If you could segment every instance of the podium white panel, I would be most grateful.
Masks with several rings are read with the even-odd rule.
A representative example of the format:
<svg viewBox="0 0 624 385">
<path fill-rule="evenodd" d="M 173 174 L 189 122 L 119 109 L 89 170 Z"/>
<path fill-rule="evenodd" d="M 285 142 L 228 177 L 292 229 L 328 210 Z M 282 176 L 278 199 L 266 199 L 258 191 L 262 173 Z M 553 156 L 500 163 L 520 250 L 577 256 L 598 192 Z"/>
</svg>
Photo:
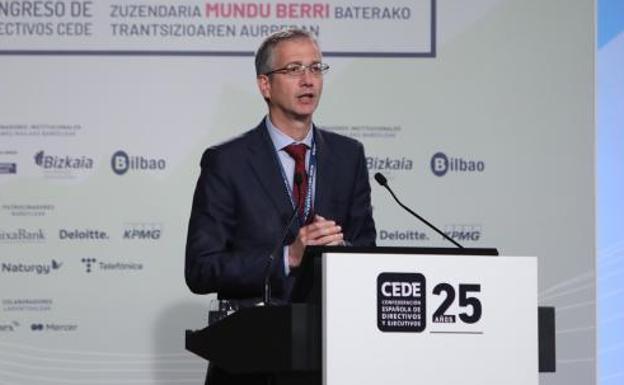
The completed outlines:
<svg viewBox="0 0 624 385">
<path fill-rule="evenodd" d="M 325 385 L 366 384 L 484 385 L 538 385 L 537 288 L 537 261 L 535 257 L 507 257 L 328 253 L 323 255 L 323 380 Z"/>
</svg>

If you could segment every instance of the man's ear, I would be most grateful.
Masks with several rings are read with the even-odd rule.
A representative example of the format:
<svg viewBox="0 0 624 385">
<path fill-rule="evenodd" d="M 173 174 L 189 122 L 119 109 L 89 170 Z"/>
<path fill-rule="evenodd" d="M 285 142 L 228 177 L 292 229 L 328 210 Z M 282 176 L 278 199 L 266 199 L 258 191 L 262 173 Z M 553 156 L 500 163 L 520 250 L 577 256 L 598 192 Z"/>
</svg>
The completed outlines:
<svg viewBox="0 0 624 385">
<path fill-rule="evenodd" d="M 270 99 L 271 89 L 270 81 L 268 76 L 264 75 L 259 75 L 257 78 L 257 84 L 261 94 L 262 95 L 264 99 Z"/>
</svg>

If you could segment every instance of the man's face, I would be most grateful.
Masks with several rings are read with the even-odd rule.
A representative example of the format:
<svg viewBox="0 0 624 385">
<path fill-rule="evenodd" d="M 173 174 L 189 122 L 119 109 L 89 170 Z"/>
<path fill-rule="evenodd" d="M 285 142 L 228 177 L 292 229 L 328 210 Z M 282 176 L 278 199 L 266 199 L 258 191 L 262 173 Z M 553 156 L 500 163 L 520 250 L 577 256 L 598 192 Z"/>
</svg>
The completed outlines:
<svg viewBox="0 0 624 385">
<path fill-rule="evenodd" d="M 263 75 L 258 76 L 258 84 L 263 97 L 269 100 L 269 110 L 273 119 L 277 121 L 285 119 L 302 121 L 310 120 L 319 102 L 323 86 L 323 78 L 321 74 L 313 75 L 307 68 L 303 75 L 293 77 L 279 71 L 269 76 Z M 300 39 L 288 40 L 278 43 L 274 50 L 273 57 L 272 70 L 279 69 L 293 63 L 307 65 L 321 62 L 321 54 L 317 45 L 309 39 L 302 38 Z"/>
</svg>

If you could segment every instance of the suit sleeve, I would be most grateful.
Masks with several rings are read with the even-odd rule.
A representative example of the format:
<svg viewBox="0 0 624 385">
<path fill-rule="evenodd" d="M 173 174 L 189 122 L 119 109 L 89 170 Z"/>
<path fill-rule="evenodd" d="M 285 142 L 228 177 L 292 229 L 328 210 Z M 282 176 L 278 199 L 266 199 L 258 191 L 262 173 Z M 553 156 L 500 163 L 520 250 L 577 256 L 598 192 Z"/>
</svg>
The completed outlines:
<svg viewBox="0 0 624 385">
<path fill-rule="evenodd" d="M 260 251 L 235 245 L 235 232 L 237 228 L 237 199 L 238 193 L 230 176 L 231 172 L 226 161 L 222 160 L 218 149 L 208 149 L 204 154 L 201 164 L 202 168 L 194 194 L 187 238 L 185 265 L 185 280 L 191 291 L 198 294 L 217 292 L 224 298 L 246 298 L 259 296 L 262 292 L 264 278 L 269 258 L 259 258 Z M 275 263 L 272 280 L 275 288 L 276 280 L 284 275 L 279 263 Z"/>
<path fill-rule="evenodd" d="M 371 195 L 371 190 L 363 145 L 358 143 L 356 174 L 354 180 L 350 203 L 348 226 L 345 230 L 345 239 L 348 245 L 355 246 L 375 246 L 376 236 L 375 224 L 372 216 Z"/>
</svg>

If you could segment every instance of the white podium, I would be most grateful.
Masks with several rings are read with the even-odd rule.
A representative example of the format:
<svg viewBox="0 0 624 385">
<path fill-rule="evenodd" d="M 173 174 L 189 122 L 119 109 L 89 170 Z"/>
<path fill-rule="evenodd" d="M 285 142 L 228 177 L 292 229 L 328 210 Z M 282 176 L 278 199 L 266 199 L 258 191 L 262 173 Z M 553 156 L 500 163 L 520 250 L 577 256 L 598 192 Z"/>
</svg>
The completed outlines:
<svg viewBox="0 0 624 385">
<path fill-rule="evenodd" d="M 322 254 L 322 375 L 324 385 L 409 385 L 538 385 L 537 274 L 537 259 L 533 257 L 345 253 L 329 253 Z"/>
</svg>

